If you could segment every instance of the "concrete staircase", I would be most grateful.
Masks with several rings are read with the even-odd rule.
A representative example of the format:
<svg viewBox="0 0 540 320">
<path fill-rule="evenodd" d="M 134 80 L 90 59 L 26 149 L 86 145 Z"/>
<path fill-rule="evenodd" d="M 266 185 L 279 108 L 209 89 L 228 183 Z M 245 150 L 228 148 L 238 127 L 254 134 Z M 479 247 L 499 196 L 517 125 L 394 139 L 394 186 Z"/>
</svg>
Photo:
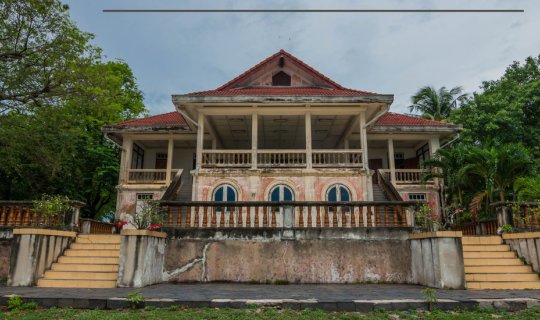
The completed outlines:
<svg viewBox="0 0 540 320">
<path fill-rule="evenodd" d="M 525 264 L 509 246 L 505 244 L 500 236 L 464 236 L 462 239 L 466 283 L 467 289 L 540 289 L 540 280 L 538 274 L 534 273 L 531 267 Z"/>
<path fill-rule="evenodd" d="M 389 201 L 389 200 L 384 193 L 378 184 L 373 183 L 372 185 L 373 195 L 373 200 L 376 201 Z"/>
<path fill-rule="evenodd" d="M 75 242 L 59 257 L 57 262 L 52 265 L 51 270 L 46 271 L 43 278 L 39 279 L 37 285 L 39 287 L 83 288 L 115 288 L 117 284 L 119 260 L 120 235 L 78 235 Z"/>
</svg>

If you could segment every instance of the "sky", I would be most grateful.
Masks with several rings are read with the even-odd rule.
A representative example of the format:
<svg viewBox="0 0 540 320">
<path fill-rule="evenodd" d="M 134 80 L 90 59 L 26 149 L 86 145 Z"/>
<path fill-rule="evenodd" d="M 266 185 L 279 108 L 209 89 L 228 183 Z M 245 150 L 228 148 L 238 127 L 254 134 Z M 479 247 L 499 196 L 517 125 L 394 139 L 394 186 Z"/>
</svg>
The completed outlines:
<svg viewBox="0 0 540 320">
<path fill-rule="evenodd" d="M 286 50 L 343 86 L 350 88 L 396 95 L 390 111 L 407 113 L 410 97 L 422 86 L 449 87 L 462 86 L 466 92 L 479 91 L 482 81 L 498 79 L 512 61 L 523 61 L 527 56 L 540 56 L 540 0 L 458 0 L 454 1 L 376 0 L 237 0 L 233 1 L 185 0 L 168 1 L 162 0 L 67 0 L 71 17 L 81 29 L 95 35 L 94 43 L 102 48 L 107 60 L 120 59 L 129 63 L 145 96 L 145 103 L 151 115 L 174 111 L 170 95 L 213 89 L 233 78 L 280 49 Z M 524 9 L 525 13 L 103 13 L 102 9 Z"/>
</svg>

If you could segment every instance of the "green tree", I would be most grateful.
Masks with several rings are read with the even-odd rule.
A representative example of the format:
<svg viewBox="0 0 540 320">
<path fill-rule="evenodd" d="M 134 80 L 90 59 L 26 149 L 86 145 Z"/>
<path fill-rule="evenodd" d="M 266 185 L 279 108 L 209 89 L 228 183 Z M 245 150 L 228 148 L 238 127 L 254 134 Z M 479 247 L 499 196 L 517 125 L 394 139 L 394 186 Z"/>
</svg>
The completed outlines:
<svg viewBox="0 0 540 320">
<path fill-rule="evenodd" d="M 463 89 L 460 87 L 455 87 L 449 90 L 442 86 L 438 91 L 434 87 L 426 86 L 419 89 L 419 90 L 411 99 L 412 103 L 409 107 L 410 112 L 419 112 L 423 118 L 440 121 L 448 118 L 453 110 L 457 108 L 461 102 L 465 101 L 467 94 L 463 94 Z"/>
<path fill-rule="evenodd" d="M 137 87 L 135 77 L 127 64 L 121 61 L 102 62 L 99 49 L 88 43 L 92 36 L 79 30 L 69 19 L 66 7 L 56 0 L 36 1 L 8 1 L 0 3 L 0 9 L 5 18 L 0 24 L 0 179 L 0 199 L 37 199 L 44 193 L 65 195 L 72 199 L 86 201 L 83 213 L 91 217 L 114 207 L 120 154 L 118 148 L 101 134 L 102 125 L 123 121 L 136 117 L 145 111 L 142 94 Z"/>
<path fill-rule="evenodd" d="M 20 110 L 27 111 L 35 107 L 55 104 L 59 102 L 58 98 L 74 93 L 77 84 L 81 77 L 76 71 L 82 66 L 90 64 L 99 59 L 99 50 L 90 45 L 88 41 L 92 38 L 91 34 L 80 31 L 68 16 L 68 7 L 57 0 L 2 0 L 0 6 L 0 114 L 9 110 Z"/>
<path fill-rule="evenodd" d="M 523 64 L 515 62 L 507 68 L 503 76 L 497 80 L 484 82 L 481 87 L 483 91 L 476 94 L 459 108 L 454 111 L 451 116 L 451 122 L 463 125 L 461 136 L 462 143 L 486 145 L 492 141 L 497 141 L 502 144 L 507 143 L 516 143 L 523 144 L 537 160 L 540 156 L 540 102 L 540 58 L 528 57 Z"/>
</svg>

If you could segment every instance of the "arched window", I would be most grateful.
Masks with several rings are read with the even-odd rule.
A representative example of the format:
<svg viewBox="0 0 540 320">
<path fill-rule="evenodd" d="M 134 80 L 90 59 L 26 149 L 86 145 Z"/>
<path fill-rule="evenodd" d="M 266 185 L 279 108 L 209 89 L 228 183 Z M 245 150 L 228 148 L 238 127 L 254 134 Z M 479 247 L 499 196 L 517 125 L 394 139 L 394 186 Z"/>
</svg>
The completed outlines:
<svg viewBox="0 0 540 320">
<path fill-rule="evenodd" d="M 282 184 L 278 185 L 277 185 L 270 190 L 270 194 L 269 195 L 270 201 L 274 202 L 283 201 L 293 201 L 294 199 L 294 194 L 292 190 L 289 186 Z"/>
<path fill-rule="evenodd" d="M 334 202 L 337 201 L 351 201 L 351 194 L 348 188 L 345 186 L 341 184 L 335 184 L 330 187 L 327 192 L 326 199 L 328 201 Z"/>
<path fill-rule="evenodd" d="M 286 73 L 282 71 L 281 71 L 272 76 L 272 86 L 291 86 L 291 76 Z"/>
<path fill-rule="evenodd" d="M 229 184 L 221 184 L 214 190 L 213 199 L 213 201 L 222 201 L 233 202 L 237 201 L 237 192 L 235 188 Z"/>
</svg>

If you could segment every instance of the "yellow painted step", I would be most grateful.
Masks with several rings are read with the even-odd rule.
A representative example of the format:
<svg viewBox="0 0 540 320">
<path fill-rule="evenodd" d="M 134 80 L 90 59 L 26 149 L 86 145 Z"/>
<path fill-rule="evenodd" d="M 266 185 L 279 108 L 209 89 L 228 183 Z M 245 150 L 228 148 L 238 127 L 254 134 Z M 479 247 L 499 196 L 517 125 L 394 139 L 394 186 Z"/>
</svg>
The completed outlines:
<svg viewBox="0 0 540 320">
<path fill-rule="evenodd" d="M 117 244 L 103 244 L 83 243 L 78 243 L 76 242 L 71 244 L 70 248 L 73 249 L 87 249 L 94 250 L 98 249 L 113 250 L 119 250 L 121 245 Z"/>
<path fill-rule="evenodd" d="M 467 266 L 504 266 L 519 265 L 523 265 L 524 263 L 520 260 L 516 258 L 504 259 L 479 258 L 476 258 L 472 259 L 464 259 L 464 265 Z"/>
<path fill-rule="evenodd" d="M 89 250 L 85 249 L 69 249 L 65 251 L 64 255 L 67 256 L 73 256 L 86 257 L 90 256 L 95 257 L 119 257 L 119 250 L 115 250 L 93 249 Z"/>
<path fill-rule="evenodd" d="M 116 280 L 82 280 L 60 279 L 46 279 L 42 278 L 38 280 L 37 285 L 39 287 L 45 287 L 68 288 L 114 288 L 118 285 Z"/>
<path fill-rule="evenodd" d="M 44 275 L 44 279 L 63 279 L 86 280 L 117 280 L 118 276 L 118 272 L 85 272 L 63 271 L 46 271 Z"/>
<path fill-rule="evenodd" d="M 54 263 L 51 268 L 51 270 L 58 271 L 79 271 L 100 272 L 118 272 L 119 266 L 116 264 L 84 264 L 62 263 Z"/>
<path fill-rule="evenodd" d="M 476 251 L 469 251 L 463 253 L 465 259 L 478 258 L 515 258 L 517 257 L 514 251 L 489 251 L 488 252 L 480 251 L 474 252 Z"/>
<path fill-rule="evenodd" d="M 524 273 L 522 274 L 465 274 L 465 278 L 468 283 L 469 281 L 476 282 L 484 282 L 486 281 L 491 282 L 495 281 L 499 282 L 504 281 L 540 281 L 538 274 L 534 273 Z"/>
<path fill-rule="evenodd" d="M 66 263 L 89 264 L 118 264 L 119 262 L 119 258 L 117 257 L 95 257 L 91 256 L 81 257 L 65 256 L 61 256 L 58 260 L 59 263 Z"/>
<path fill-rule="evenodd" d="M 105 244 L 119 244 L 120 242 L 120 236 L 118 235 L 78 235 L 76 239 L 76 243 L 86 243 Z"/>
<path fill-rule="evenodd" d="M 465 266 L 465 274 L 476 273 L 532 273 L 532 267 L 525 265 L 515 265 L 511 266 Z"/>
<path fill-rule="evenodd" d="M 509 245 L 463 245 L 463 252 L 472 251 L 510 251 L 510 249 Z"/>
<path fill-rule="evenodd" d="M 508 289 L 512 290 L 533 289 L 540 289 L 540 282 L 531 282 L 525 281 L 523 282 L 466 282 L 467 289 L 497 289 L 504 290 Z"/>
<path fill-rule="evenodd" d="M 492 245 L 503 244 L 503 239 L 499 236 L 477 236 L 473 237 L 467 236 L 462 238 L 462 244 L 465 245 Z"/>
</svg>

